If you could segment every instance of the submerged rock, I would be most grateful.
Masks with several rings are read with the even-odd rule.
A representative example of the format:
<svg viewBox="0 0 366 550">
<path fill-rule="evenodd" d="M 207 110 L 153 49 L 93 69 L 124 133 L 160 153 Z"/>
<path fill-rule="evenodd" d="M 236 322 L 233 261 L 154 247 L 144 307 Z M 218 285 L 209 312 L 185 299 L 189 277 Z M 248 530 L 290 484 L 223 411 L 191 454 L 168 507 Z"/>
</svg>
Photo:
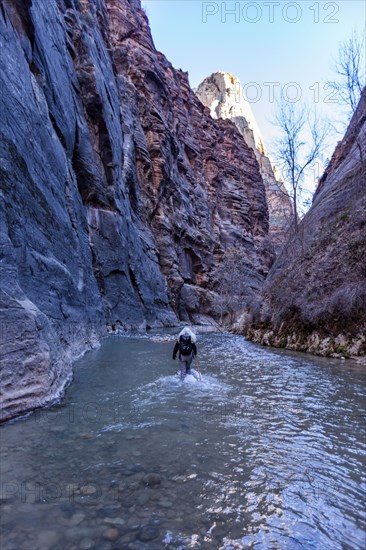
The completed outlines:
<svg viewBox="0 0 366 550">
<path fill-rule="evenodd" d="M 147 526 L 142 528 L 138 534 L 139 541 L 140 540 L 144 542 L 148 542 L 157 538 L 159 534 L 158 529 L 155 527 L 151 526 Z"/>
<path fill-rule="evenodd" d="M 76 526 L 83 522 L 86 516 L 82 513 L 76 513 L 70 518 L 69 523 L 70 525 L 75 526 Z"/>
<path fill-rule="evenodd" d="M 78 544 L 78 548 L 80 548 L 80 550 L 90 550 L 94 548 L 95 548 L 94 541 L 90 538 L 83 538 Z"/>
<path fill-rule="evenodd" d="M 150 474 L 145 475 L 142 480 L 143 484 L 147 486 L 156 486 L 160 485 L 162 481 L 162 477 L 158 474 L 154 473 L 150 473 Z"/>
<path fill-rule="evenodd" d="M 123 518 L 117 517 L 111 518 L 113 517 L 107 517 L 102 520 L 106 523 L 112 524 L 113 525 L 124 526 L 126 522 Z"/>
<path fill-rule="evenodd" d="M 119 533 L 118 529 L 114 528 L 108 528 L 103 534 L 104 539 L 114 542 L 115 541 L 119 538 Z"/>
<path fill-rule="evenodd" d="M 145 491 L 137 495 L 137 496 L 136 500 L 139 505 L 144 506 L 149 502 L 150 498 L 150 497 L 149 493 L 145 490 Z"/>
</svg>

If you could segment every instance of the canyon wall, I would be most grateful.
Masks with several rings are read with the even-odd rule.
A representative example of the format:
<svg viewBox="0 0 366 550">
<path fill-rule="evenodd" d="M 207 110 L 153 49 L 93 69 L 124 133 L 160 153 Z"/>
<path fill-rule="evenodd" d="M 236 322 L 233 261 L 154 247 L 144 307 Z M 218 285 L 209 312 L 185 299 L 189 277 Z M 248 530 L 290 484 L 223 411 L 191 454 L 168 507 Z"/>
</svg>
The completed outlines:
<svg viewBox="0 0 366 550">
<path fill-rule="evenodd" d="M 299 232 L 291 238 L 272 268 L 265 284 L 262 296 L 263 303 L 260 312 L 248 321 L 247 335 L 255 342 L 333 357 L 366 355 L 366 131 L 366 87 L 343 139 L 338 144 L 329 164 L 319 183 L 311 208 L 299 225 Z"/>
<path fill-rule="evenodd" d="M 264 182 L 269 213 L 269 234 L 276 251 L 278 253 L 287 239 L 290 226 L 293 221 L 293 207 L 283 182 L 277 175 L 277 170 L 271 162 L 265 147 L 263 138 L 250 106 L 243 93 L 243 88 L 239 79 L 229 73 L 217 72 L 206 78 L 197 88 L 195 92 L 200 101 L 210 109 L 211 116 L 215 119 L 221 118 L 231 120 L 237 127 L 249 147 L 253 150 L 259 165 L 261 175 Z"/>
<path fill-rule="evenodd" d="M 212 272 L 228 250 L 234 247 L 245 257 L 251 273 L 250 285 L 257 290 L 267 274 L 271 259 L 265 244 L 268 231 L 268 213 L 265 191 L 256 156 L 231 121 L 214 120 L 190 89 L 187 74 L 176 70 L 154 46 L 146 17 L 137 0 L 3 0 L 0 9 L 1 69 L 0 81 L 1 142 L 0 308 L 1 412 L 3 420 L 47 403 L 59 395 L 72 374 L 72 361 L 111 330 L 173 325 L 202 313 L 213 313 L 214 283 Z"/>
</svg>

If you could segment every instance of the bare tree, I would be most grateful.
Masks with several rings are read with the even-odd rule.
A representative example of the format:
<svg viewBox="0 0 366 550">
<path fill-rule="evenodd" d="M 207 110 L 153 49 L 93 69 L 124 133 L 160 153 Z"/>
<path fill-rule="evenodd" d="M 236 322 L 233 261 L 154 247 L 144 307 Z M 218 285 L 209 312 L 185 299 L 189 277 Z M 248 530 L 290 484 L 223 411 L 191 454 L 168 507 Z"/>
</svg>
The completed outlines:
<svg viewBox="0 0 366 550">
<path fill-rule="evenodd" d="M 251 300 L 253 295 L 260 284 L 258 277 L 258 273 L 249 265 L 246 256 L 243 251 L 234 247 L 230 247 L 226 252 L 222 260 L 214 270 L 213 277 L 215 283 L 214 287 L 216 292 L 217 298 L 215 303 L 221 326 L 225 320 L 232 324 L 235 320 L 237 316 L 246 306 L 247 302 Z"/>
<path fill-rule="evenodd" d="M 311 168 L 320 157 L 328 129 L 326 124 L 319 119 L 315 110 L 311 118 L 307 108 L 305 106 L 286 101 L 283 95 L 277 103 L 277 108 L 273 124 L 277 126 L 280 130 L 280 136 L 276 142 L 275 151 L 276 160 L 283 173 L 284 179 L 290 187 L 289 195 L 293 202 L 293 228 L 297 233 L 299 217 L 299 200 L 304 190 L 303 183 L 309 168 Z"/>
<path fill-rule="evenodd" d="M 365 36 L 354 31 L 351 37 L 347 40 L 340 43 L 337 58 L 332 61 L 332 68 L 337 76 L 337 80 L 333 81 L 327 81 L 328 88 L 333 89 L 338 98 L 339 103 L 348 106 L 350 119 L 358 104 L 362 90 L 366 83 L 365 58 Z"/>
</svg>

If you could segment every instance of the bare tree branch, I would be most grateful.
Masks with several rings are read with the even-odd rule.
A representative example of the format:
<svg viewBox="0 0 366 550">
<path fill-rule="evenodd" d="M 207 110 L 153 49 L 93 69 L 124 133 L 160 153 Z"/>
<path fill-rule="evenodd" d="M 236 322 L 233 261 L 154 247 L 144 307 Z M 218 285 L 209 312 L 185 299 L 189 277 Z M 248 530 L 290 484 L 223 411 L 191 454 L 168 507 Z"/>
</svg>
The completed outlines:
<svg viewBox="0 0 366 550">
<path fill-rule="evenodd" d="M 302 185 L 308 168 L 313 165 L 320 156 L 328 130 L 328 125 L 320 120 L 315 111 L 311 121 L 308 111 L 304 105 L 296 105 L 287 101 L 282 97 L 277 103 L 277 108 L 274 121 L 273 123 L 280 129 L 281 133 L 276 145 L 275 157 L 279 165 L 282 165 L 285 177 L 291 189 L 291 194 L 289 193 L 293 201 L 294 211 L 293 227 L 296 233 L 298 227 L 299 214 L 298 216 L 299 199 L 303 191 Z"/>
<path fill-rule="evenodd" d="M 214 288 L 217 297 L 214 306 L 216 308 L 221 325 L 224 320 L 229 321 L 231 325 L 237 316 L 245 307 L 248 301 L 251 300 L 254 294 L 254 289 L 258 289 L 259 284 L 258 273 L 249 265 L 245 255 L 243 256 L 242 250 L 232 247 L 227 249 L 221 261 L 213 271 Z"/>
<path fill-rule="evenodd" d="M 332 63 L 331 67 L 337 76 L 335 81 L 327 81 L 327 86 L 337 94 L 339 103 L 348 107 L 350 119 L 356 108 L 362 92 L 362 90 L 366 83 L 365 56 L 365 36 L 361 33 L 354 31 L 351 37 L 339 45 L 338 56 Z"/>
</svg>

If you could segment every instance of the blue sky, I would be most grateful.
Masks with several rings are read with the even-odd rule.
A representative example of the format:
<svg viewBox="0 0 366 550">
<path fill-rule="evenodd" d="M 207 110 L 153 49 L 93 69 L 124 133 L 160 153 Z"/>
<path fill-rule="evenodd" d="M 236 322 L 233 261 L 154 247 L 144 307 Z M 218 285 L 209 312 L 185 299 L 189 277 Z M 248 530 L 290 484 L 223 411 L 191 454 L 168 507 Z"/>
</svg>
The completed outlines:
<svg viewBox="0 0 366 550">
<path fill-rule="evenodd" d="M 354 29 L 364 32 L 366 21 L 366 2 L 362 0 L 315 1 L 300 0 L 296 2 L 276 1 L 209 2 L 198 0 L 142 0 L 142 4 L 148 15 L 156 48 L 165 54 L 174 67 L 188 71 L 191 85 L 195 87 L 207 76 L 216 71 L 231 72 L 240 79 L 247 93 L 253 111 L 268 147 L 275 139 L 276 131 L 269 121 L 273 118 L 274 105 L 270 100 L 270 85 L 277 90 L 287 85 L 289 93 L 298 93 L 311 107 L 316 99 L 318 109 L 336 117 L 340 115 L 340 107 L 333 103 L 326 103 L 330 92 L 323 89 L 326 79 L 333 79 L 330 64 L 332 56 L 336 56 L 340 42 L 350 37 Z M 330 154 L 340 136 L 335 134 L 330 141 Z M 288 83 L 296 83 L 294 87 Z"/>
</svg>

